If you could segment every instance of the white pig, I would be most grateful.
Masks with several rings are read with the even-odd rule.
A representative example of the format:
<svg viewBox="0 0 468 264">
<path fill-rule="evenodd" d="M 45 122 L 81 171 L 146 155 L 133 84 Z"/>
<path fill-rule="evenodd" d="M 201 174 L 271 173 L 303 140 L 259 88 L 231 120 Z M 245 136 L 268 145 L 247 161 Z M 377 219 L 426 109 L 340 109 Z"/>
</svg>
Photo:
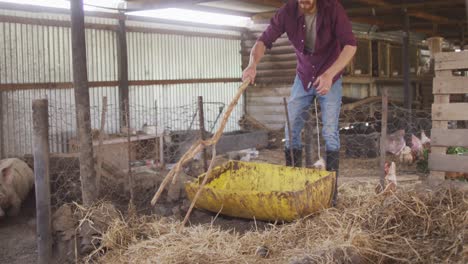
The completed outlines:
<svg viewBox="0 0 468 264">
<path fill-rule="evenodd" d="M 12 158 L 8 159 L 0 160 L 0 218 L 4 217 L 7 214 L 13 216 L 18 214 L 22 203 L 25 199 L 32 188 L 34 183 L 34 175 L 32 170 L 26 163 L 19 159 Z"/>
</svg>

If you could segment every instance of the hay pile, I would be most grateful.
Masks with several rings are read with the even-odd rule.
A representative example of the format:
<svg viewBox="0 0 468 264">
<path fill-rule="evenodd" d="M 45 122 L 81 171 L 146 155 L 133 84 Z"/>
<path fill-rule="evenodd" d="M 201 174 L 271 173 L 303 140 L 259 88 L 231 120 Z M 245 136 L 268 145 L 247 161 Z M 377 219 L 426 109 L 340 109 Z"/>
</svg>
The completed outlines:
<svg viewBox="0 0 468 264">
<path fill-rule="evenodd" d="M 296 264 L 317 263 L 463 263 L 468 259 L 468 192 L 446 186 L 431 190 L 423 187 L 400 190 L 395 194 L 376 196 L 372 186 L 368 186 L 344 186 L 341 190 L 341 205 L 336 209 L 329 209 L 318 215 L 289 224 L 279 225 L 271 225 L 265 230 L 253 230 L 242 235 L 232 230 L 223 230 L 214 224 L 187 227 L 178 232 L 180 222 L 166 218 L 158 219 L 154 217 L 134 218 L 127 221 L 116 220 L 102 237 L 101 252 L 90 257 L 102 263 L 292 263 Z M 267 257 L 258 256 L 259 252 Z"/>
</svg>

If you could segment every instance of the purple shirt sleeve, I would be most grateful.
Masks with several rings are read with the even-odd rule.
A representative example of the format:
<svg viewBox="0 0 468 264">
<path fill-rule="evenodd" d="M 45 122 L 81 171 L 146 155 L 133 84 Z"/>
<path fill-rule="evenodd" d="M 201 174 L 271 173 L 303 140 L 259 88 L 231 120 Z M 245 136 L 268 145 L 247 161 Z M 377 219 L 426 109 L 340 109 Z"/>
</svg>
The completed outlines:
<svg viewBox="0 0 468 264">
<path fill-rule="evenodd" d="M 273 44 L 285 31 L 285 10 L 284 6 L 278 10 L 273 18 L 271 18 L 270 23 L 266 30 L 263 33 L 257 40 L 258 41 L 262 41 L 265 45 L 267 49 L 271 49 Z"/>
<path fill-rule="evenodd" d="M 341 45 L 342 49 L 345 45 L 356 46 L 357 46 L 356 40 L 352 31 L 352 25 L 343 7 L 338 1 L 335 10 L 335 20 L 334 29 L 335 35 Z"/>
</svg>

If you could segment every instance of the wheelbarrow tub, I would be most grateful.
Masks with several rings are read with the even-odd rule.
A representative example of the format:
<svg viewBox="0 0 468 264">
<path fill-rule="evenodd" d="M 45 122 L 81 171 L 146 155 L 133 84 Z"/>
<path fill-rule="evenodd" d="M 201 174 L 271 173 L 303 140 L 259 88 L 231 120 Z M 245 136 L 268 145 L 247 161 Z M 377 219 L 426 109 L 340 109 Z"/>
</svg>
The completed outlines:
<svg viewBox="0 0 468 264">
<path fill-rule="evenodd" d="M 335 172 L 322 171 L 314 169 L 289 167 L 264 163 L 259 163 L 235 161 L 229 161 L 221 166 L 214 168 L 210 174 L 207 182 L 196 202 L 196 208 L 204 209 L 212 212 L 234 217 L 271 221 L 282 221 L 289 222 L 312 214 L 331 206 L 331 202 L 336 178 Z M 186 183 L 185 187 L 188 197 L 192 201 L 207 173 L 201 175 L 194 181 Z"/>
</svg>

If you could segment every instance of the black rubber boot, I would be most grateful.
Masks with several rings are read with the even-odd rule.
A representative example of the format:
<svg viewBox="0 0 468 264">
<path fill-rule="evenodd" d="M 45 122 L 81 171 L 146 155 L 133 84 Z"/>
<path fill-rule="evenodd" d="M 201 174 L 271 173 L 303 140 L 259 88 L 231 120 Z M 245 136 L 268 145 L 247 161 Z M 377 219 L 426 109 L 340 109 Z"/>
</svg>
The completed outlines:
<svg viewBox="0 0 468 264">
<path fill-rule="evenodd" d="M 302 167 L 302 149 L 292 149 L 292 153 L 294 158 L 294 164 L 293 164 L 291 156 L 291 152 L 290 149 L 286 148 L 284 149 L 286 164 L 286 166 L 298 167 Z"/>
<path fill-rule="evenodd" d="M 337 151 L 327 151 L 326 154 L 326 170 L 329 171 L 334 171 L 336 174 L 336 180 L 334 188 L 333 196 L 332 201 L 332 206 L 335 207 L 337 203 L 338 190 L 338 186 L 339 166 L 339 152 Z"/>
</svg>

